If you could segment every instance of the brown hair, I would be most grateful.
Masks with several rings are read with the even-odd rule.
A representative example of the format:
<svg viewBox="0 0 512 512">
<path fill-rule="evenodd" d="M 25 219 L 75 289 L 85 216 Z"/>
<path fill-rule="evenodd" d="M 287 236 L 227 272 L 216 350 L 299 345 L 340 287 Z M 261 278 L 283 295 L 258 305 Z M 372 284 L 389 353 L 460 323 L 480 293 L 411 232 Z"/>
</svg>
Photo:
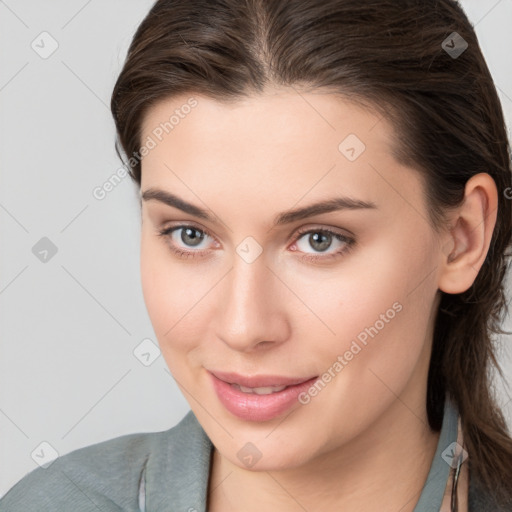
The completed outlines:
<svg viewBox="0 0 512 512">
<path fill-rule="evenodd" d="M 138 28 L 129 49 L 127 59 L 113 91 L 111 106 L 118 134 L 117 151 L 130 157 L 130 174 L 140 187 L 141 165 L 136 156 L 141 145 L 141 127 L 144 117 L 153 104 L 180 93 L 200 93 L 223 102 L 262 92 L 267 85 L 294 86 L 303 90 L 326 89 L 378 111 L 391 121 L 397 135 L 393 154 L 399 162 L 416 168 L 425 177 L 427 196 L 433 228 L 440 229 L 446 211 L 462 203 L 466 181 L 476 173 L 487 172 L 495 180 L 499 193 L 498 217 L 487 257 L 472 287 L 465 294 L 442 294 L 436 321 L 428 381 L 427 412 L 431 429 L 440 430 L 446 393 L 450 394 L 460 411 L 471 473 L 498 502 L 512 501 L 512 440 L 491 388 L 493 367 L 504 377 L 495 357 L 494 336 L 499 333 L 506 307 L 504 284 L 512 227 L 511 201 L 506 199 L 512 185 L 510 148 L 499 98 L 473 29 L 461 7 L 455 0 L 252 0 L 158 0 Z M 458 57 L 448 52 L 454 31 L 468 43 L 467 49 Z"/>
</svg>

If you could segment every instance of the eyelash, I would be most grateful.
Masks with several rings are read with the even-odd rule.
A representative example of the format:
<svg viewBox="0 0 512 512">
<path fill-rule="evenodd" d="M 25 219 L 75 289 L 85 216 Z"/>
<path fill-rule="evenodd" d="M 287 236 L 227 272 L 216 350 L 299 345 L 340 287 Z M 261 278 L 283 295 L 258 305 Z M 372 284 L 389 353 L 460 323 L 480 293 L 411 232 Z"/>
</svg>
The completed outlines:
<svg viewBox="0 0 512 512">
<path fill-rule="evenodd" d="M 314 255 L 306 253 L 298 258 L 301 260 L 312 263 L 330 261 L 348 253 L 354 247 L 355 240 L 329 228 L 302 228 L 297 231 L 292 243 L 296 243 L 303 235 L 315 233 L 329 234 L 346 245 L 335 253 L 329 253 L 325 255 L 318 254 Z M 168 227 L 158 231 L 158 236 L 166 238 L 166 242 L 171 251 L 179 257 L 188 259 L 205 256 L 199 254 L 203 251 L 189 251 L 177 248 L 170 241 L 170 235 L 175 231 L 181 229 L 191 228 L 213 238 L 211 234 L 205 230 L 189 224 L 179 225 Z"/>
</svg>

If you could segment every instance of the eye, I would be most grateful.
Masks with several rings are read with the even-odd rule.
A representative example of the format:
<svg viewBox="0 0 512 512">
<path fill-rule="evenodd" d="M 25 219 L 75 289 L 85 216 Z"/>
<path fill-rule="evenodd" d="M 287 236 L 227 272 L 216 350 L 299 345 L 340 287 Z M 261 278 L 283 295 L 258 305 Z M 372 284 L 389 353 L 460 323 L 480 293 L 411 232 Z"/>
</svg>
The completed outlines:
<svg viewBox="0 0 512 512">
<path fill-rule="evenodd" d="M 332 260 L 348 252 L 355 243 L 355 240 L 339 232 L 326 228 L 303 228 L 293 237 L 292 252 L 304 252 L 300 257 L 301 260 L 311 262 Z M 179 257 L 185 259 L 208 256 L 209 253 L 207 239 L 212 238 L 218 247 L 218 242 L 205 230 L 192 225 L 178 225 L 165 228 L 158 231 L 158 235 L 164 238 L 171 251 Z M 338 250 L 327 252 L 334 243 L 338 245 Z M 311 248 L 319 252 L 313 253 L 306 252 Z"/>
<path fill-rule="evenodd" d="M 159 231 L 158 235 L 166 239 L 167 244 L 173 253 L 183 258 L 192 258 L 204 256 L 204 250 L 195 250 L 191 251 L 180 248 L 178 244 L 183 244 L 187 247 L 192 247 L 201 249 L 201 245 L 206 238 L 211 236 L 204 230 L 191 225 L 180 225 L 178 226 L 172 226 Z"/>
<path fill-rule="evenodd" d="M 351 249 L 355 242 L 355 240 L 339 232 L 326 228 L 304 228 L 298 231 L 299 236 L 294 243 L 292 247 L 298 247 L 300 251 L 306 253 L 299 258 L 304 261 L 325 261 L 340 257 Z M 338 250 L 326 253 L 333 243 L 338 246 Z M 313 248 L 318 253 L 308 253 L 306 249 Z"/>
</svg>

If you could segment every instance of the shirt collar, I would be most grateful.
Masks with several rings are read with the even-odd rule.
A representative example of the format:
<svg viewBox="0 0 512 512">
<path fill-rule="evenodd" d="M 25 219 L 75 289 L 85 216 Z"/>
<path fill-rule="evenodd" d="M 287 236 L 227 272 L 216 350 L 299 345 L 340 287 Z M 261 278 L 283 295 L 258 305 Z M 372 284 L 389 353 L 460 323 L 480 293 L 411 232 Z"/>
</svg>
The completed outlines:
<svg viewBox="0 0 512 512">
<path fill-rule="evenodd" d="M 445 401 L 442 426 L 435 454 L 424 486 L 418 502 L 413 512 L 427 512 L 440 510 L 451 468 L 456 461 L 454 461 L 455 455 L 458 451 L 457 446 L 458 424 L 458 411 L 454 403 L 447 397 Z"/>
</svg>

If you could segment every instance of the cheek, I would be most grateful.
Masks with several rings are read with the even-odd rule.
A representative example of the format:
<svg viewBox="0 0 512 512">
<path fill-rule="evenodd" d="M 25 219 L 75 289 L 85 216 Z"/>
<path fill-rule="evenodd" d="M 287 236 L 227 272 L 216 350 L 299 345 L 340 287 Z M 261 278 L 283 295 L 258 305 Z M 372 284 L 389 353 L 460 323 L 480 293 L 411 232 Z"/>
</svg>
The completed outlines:
<svg viewBox="0 0 512 512">
<path fill-rule="evenodd" d="M 436 286 L 428 276 L 435 267 L 435 257 L 429 239 L 419 240 L 413 251 L 410 246 L 411 240 L 406 233 L 393 239 L 384 237 L 351 254 L 338 265 L 323 273 L 308 271 L 299 272 L 296 268 L 291 269 L 287 281 L 295 283 L 294 291 L 306 302 L 331 331 L 331 339 L 350 340 L 376 323 L 380 332 L 395 323 L 401 323 L 406 316 L 427 308 L 435 293 Z M 400 250 L 409 243 L 408 252 Z M 397 309 L 401 309 L 400 315 L 396 315 Z"/>
<path fill-rule="evenodd" d="M 390 383 L 402 378 L 396 373 L 403 370 L 402 374 L 412 371 L 419 358 L 424 354 L 425 337 L 431 319 L 430 315 L 437 288 L 435 244 L 431 235 L 419 226 L 409 230 L 405 229 L 397 230 L 397 235 L 381 238 L 363 249 L 350 255 L 329 277 L 315 280 L 312 273 L 306 273 L 299 279 L 295 278 L 298 287 L 297 294 L 307 298 L 307 302 L 329 328 L 330 333 L 320 325 L 326 336 L 315 336 L 331 341 L 324 344 L 315 344 L 315 351 L 326 365 L 334 363 L 338 356 L 344 356 L 347 366 L 343 372 L 357 379 L 364 379 L 361 372 L 371 368 L 384 373 Z M 375 380 L 371 373 L 367 378 Z"/>
<path fill-rule="evenodd" d="M 140 265 L 142 289 L 146 307 L 154 330 L 164 357 L 169 365 L 172 361 L 171 353 L 175 356 L 193 349 L 198 340 L 205 339 L 204 331 L 208 324 L 205 315 L 206 311 L 201 306 L 201 300 L 207 300 L 208 293 L 215 284 L 216 279 L 207 272 L 202 272 L 198 269 L 202 266 L 193 263 L 189 264 L 176 261 L 163 241 L 156 236 L 142 232 Z"/>
<path fill-rule="evenodd" d="M 185 286 L 182 273 L 178 272 L 176 265 L 172 261 L 164 242 L 156 237 L 143 233 L 141 241 L 141 254 L 140 263 L 142 290 L 147 310 L 157 337 L 161 345 L 167 333 L 171 334 L 175 328 L 184 303 L 188 303 L 187 294 L 191 293 L 190 287 Z"/>
<path fill-rule="evenodd" d="M 417 232 L 403 238 L 374 243 L 372 247 L 353 255 L 332 278 L 317 282 L 317 293 L 309 296 L 311 309 L 317 312 L 335 334 L 330 334 L 320 326 L 327 335 L 315 336 L 312 329 L 304 335 L 312 340 L 309 349 L 329 379 L 326 389 L 310 400 L 317 410 L 334 416 L 333 425 L 340 427 L 333 436 L 370 422 L 407 389 L 420 389 L 426 382 L 426 370 L 428 362 L 426 335 L 436 291 L 435 252 L 427 234 Z M 300 280 L 301 293 L 313 289 L 313 281 Z M 396 247 L 415 247 L 406 253 Z M 333 400 L 341 406 L 338 411 L 332 407 Z M 367 407 L 359 407 L 364 402 Z"/>
<path fill-rule="evenodd" d="M 170 290 L 171 281 L 170 268 L 166 263 L 161 249 L 151 236 L 143 231 L 141 241 L 141 247 L 140 264 L 142 289 L 146 307 L 157 336 L 165 329 L 169 329 L 172 324 L 170 324 L 169 312 L 175 311 L 175 304 L 172 303 L 172 299 L 176 295 L 165 293 Z"/>
</svg>

